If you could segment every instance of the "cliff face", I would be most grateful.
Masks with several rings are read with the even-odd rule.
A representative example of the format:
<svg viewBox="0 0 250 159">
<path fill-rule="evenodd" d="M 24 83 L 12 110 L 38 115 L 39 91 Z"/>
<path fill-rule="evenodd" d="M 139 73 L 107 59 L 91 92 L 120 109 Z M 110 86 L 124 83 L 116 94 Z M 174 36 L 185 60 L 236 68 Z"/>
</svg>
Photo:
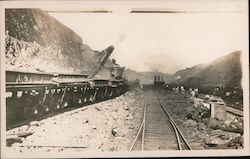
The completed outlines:
<svg viewBox="0 0 250 159">
<path fill-rule="evenodd" d="M 39 9 L 5 9 L 6 53 L 6 69 L 17 70 L 37 71 L 44 72 L 54 72 L 87 73 L 87 63 L 88 59 L 96 54 L 91 48 L 86 45 L 82 43 L 82 39 L 75 33 L 70 29 L 65 26 L 49 15 L 46 12 Z"/>
</svg>

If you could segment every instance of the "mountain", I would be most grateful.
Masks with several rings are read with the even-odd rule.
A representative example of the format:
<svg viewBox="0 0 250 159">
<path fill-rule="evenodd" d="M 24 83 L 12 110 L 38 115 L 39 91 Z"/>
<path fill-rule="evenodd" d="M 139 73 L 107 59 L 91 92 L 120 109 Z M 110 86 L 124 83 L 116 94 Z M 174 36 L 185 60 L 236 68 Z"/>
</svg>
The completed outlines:
<svg viewBox="0 0 250 159">
<path fill-rule="evenodd" d="M 98 58 L 100 59 L 100 52 L 92 49 L 87 45 L 83 43 L 83 39 L 72 30 L 55 19 L 46 12 L 40 9 L 5 9 L 5 35 L 6 47 L 5 51 L 6 59 L 6 70 L 11 70 L 49 72 L 74 73 L 84 73 L 88 74 L 88 68 L 93 66 Z M 111 64 L 109 60 L 107 65 Z"/>
<path fill-rule="evenodd" d="M 177 71 L 175 74 L 157 73 L 157 75 L 164 76 L 164 81 L 167 83 L 181 84 L 193 86 L 212 86 L 221 85 L 240 86 L 242 74 L 240 58 L 241 54 L 241 51 L 236 51 L 229 54 L 219 58 L 209 63 L 199 64 L 192 67 Z M 126 69 L 124 73 L 125 78 L 130 81 L 135 81 L 133 80 L 138 79 L 144 84 L 152 84 L 156 73 L 152 72 L 137 72 L 130 69 Z"/>
<path fill-rule="evenodd" d="M 173 80 L 170 82 L 174 82 L 177 78 L 178 83 L 182 83 L 186 85 L 195 85 L 212 86 L 221 84 L 222 85 L 227 85 L 240 86 L 241 78 L 242 76 L 241 63 L 240 61 L 241 51 L 236 51 L 229 54 L 219 58 L 209 63 L 196 65 L 190 68 L 187 68 L 183 70 L 177 71 L 173 76 Z"/>
<path fill-rule="evenodd" d="M 152 81 L 153 78 L 150 77 L 153 76 L 149 73 L 143 73 L 137 72 L 133 70 L 129 69 L 125 69 L 123 76 L 123 77 L 129 81 L 136 81 L 134 80 L 139 79 L 141 83 L 146 84 L 154 83 Z"/>
<path fill-rule="evenodd" d="M 154 72 L 137 72 L 133 70 L 129 69 L 126 69 L 123 74 L 124 78 L 128 80 L 129 81 L 136 81 L 134 80 L 139 79 L 142 84 L 153 84 L 154 80 L 154 77 L 156 73 Z M 169 81 L 169 80 L 172 76 L 170 74 L 166 74 L 159 72 L 156 74 L 159 75 L 164 76 L 165 81 Z"/>
</svg>

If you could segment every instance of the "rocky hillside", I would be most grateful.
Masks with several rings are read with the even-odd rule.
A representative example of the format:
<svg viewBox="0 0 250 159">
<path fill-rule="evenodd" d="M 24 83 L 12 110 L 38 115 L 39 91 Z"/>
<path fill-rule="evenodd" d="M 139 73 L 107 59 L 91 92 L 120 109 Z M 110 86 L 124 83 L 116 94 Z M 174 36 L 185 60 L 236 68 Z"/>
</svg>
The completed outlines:
<svg viewBox="0 0 250 159">
<path fill-rule="evenodd" d="M 70 29 L 62 24 L 54 18 L 49 15 L 45 11 L 38 9 L 5 9 L 6 54 L 6 69 L 14 70 L 37 71 L 43 72 L 84 73 L 88 73 L 87 69 L 89 64 L 87 63 L 92 56 L 98 56 L 99 52 L 92 50 L 89 46 L 85 45 L 80 37 Z M 92 63 L 89 65 L 94 65 Z M 94 60 L 91 62 L 95 62 Z"/>
<path fill-rule="evenodd" d="M 179 83 L 183 83 L 187 85 L 207 85 L 209 86 L 221 84 L 222 85 L 229 85 L 240 86 L 240 85 L 242 74 L 240 59 L 241 52 L 240 51 L 236 51 L 222 57 L 221 57 L 210 63 L 196 65 L 190 68 L 185 69 L 177 72 L 173 75 L 173 80 L 177 79 Z"/>
</svg>

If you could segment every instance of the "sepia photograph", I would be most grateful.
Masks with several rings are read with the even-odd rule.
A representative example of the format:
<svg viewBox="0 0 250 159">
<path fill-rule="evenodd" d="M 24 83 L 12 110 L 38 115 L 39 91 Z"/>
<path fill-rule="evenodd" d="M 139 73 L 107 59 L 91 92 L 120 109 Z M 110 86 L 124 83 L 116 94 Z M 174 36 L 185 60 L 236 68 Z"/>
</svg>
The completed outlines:
<svg viewBox="0 0 250 159">
<path fill-rule="evenodd" d="M 249 59 L 248 0 L 136 0 L 132 1 L 128 0 L 84 0 L 82 1 L 0 1 L 0 7 L 1 67 L 1 158 L 62 158 L 123 157 L 165 157 L 228 156 L 250 156 L 249 143 Z"/>
</svg>

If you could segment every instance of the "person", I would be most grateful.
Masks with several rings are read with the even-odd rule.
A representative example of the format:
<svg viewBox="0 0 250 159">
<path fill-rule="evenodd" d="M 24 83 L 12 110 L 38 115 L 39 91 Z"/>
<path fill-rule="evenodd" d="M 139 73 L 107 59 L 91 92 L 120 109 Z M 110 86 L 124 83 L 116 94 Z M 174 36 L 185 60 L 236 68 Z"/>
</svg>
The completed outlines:
<svg viewBox="0 0 250 159">
<path fill-rule="evenodd" d="M 195 88 L 194 90 L 195 94 L 195 98 L 198 98 L 198 90 L 199 92 L 198 88 Z"/>
<path fill-rule="evenodd" d="M 143 87 L 143 86 L 140 82 L 140 87 L 142 91 Z"/>
<path fill-rule="evenodd" d="M 179 87 L 177 86 L 175 90 L 177 91 L 175 92 L 179 92 Z"/>
<path fill-rule="evenodd" d="M 165 93 L 167 93 L 167 92 L 169 88 L 169 87 L 166 83 L 165 88 Z"/>
<path fill-rule="evenodd" d="M 185 90 L 184 86 L 181 86 L 180 89 L 183 94 L 185 91 Z"/>
<path fill-rule="evenodd" d="M 231 93 L 231 92 L 226 91 L 228 92 L 225 93 L 226 97 L 229 97 Z"/>
<path fill-rule="evenodd" d="M 195 93 L 192 89 L 191 94 L 191 96 L 194 97 L 195 95 Z"/>
<path fill-rule="evenodd" d="M 190 100 L 193 101 L 195 97 L 195 93 L 193 90 L 191 91 L 190 92 L 191 95 Z"/>
</svg>

